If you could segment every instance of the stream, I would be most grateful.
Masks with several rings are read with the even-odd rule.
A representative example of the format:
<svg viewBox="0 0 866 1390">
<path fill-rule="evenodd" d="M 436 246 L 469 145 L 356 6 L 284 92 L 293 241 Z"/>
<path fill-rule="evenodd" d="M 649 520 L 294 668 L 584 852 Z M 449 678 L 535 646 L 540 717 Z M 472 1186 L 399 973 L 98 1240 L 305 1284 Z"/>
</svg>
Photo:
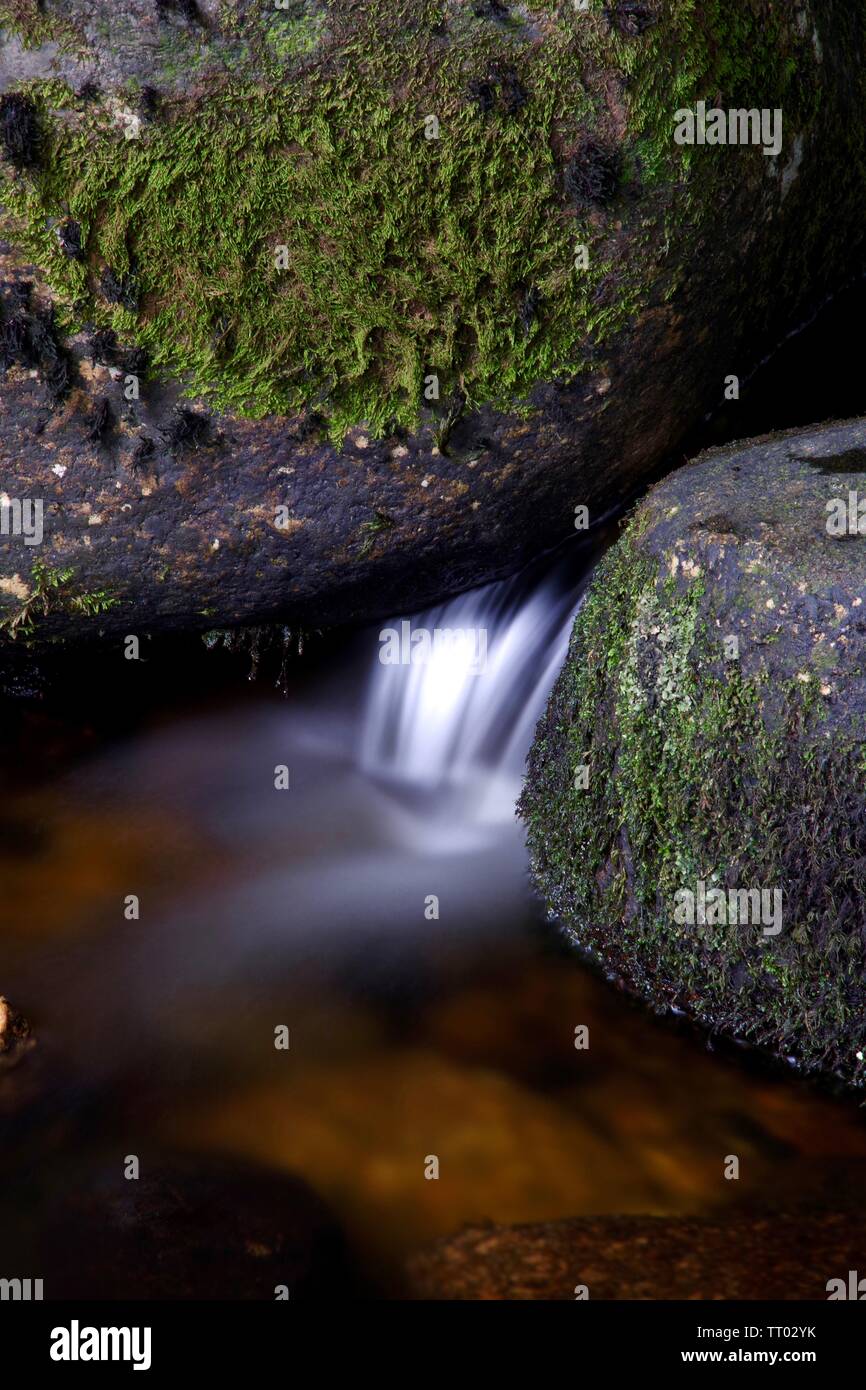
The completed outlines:
<svg viewBox="0 0 866 1390">
<path fill-rule="evenodd" d="M 398 1269 L 408 1252 L 471 1221 L 517 1222 L 593 1214 L 706 1212 L 735 1201 L 815 1200 L 860 1178 L 866 1143 L 861 1110 L 733 1048 L 721 1050 L 678 1020 L 653 1018 L 568 949 L 529 888 L 523 834 L 513 810 L 533 729 L 563 658 L 571 624 L 599 552 L 615 535 L 614 522 L 510 579 L 325 644 L 292 666 L 286 699 L 268 683 L 208 674 L 177 697 L 169 685 L 111 733 L 93 730 L 71 756 L 40 758 L 5 794 L 0 852 L 0 991 L 28 1016 L 46 1064 L 50 1124 L 25 1142 L 24 1167 L 42 1161 L 26 1148 L 83 1165 L 169 1149 L 231 1154 L 304 1178 L 330 1205 L 371 1271 Z M 434 642 L 426 661 L 384 663 L 384 632 L 484 634 L 483 642 Z M 765 384 L 763 400 L 796 399 L 783 361 L 775 394 Z M 726 1154 L 742 1158 L 736 1198 L 722 1176 Z M 5 1183 L 0 1217 L 19 1201 L 13 1184 Z M 440 1181 L 423 1180 L 430 1154 L 441 1161 Z M 579 1026 L 589 1028 L 588 1050 L 573 1045 Z M 288 1049 L 273 1045 L 279 1028 L 288 1029 Z M 280 767 L 288 771 L 288 788 L 274 786 Z"/>
</svg>

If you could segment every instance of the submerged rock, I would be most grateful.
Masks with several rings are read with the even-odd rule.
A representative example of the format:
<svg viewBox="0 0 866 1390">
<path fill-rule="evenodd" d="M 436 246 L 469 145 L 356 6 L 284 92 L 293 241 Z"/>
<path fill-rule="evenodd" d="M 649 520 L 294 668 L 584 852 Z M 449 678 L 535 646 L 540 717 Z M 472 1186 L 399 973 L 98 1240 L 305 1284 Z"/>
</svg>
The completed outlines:
<svg viewBox="0 0 866 1390">
<path fill-rule="evenodd" d="M 13 1008 L 7 999 L 0 996 L 0 1185 L 6 1181 L 16 1162 L 20 1142 L 39 1128 L 56 1133 L 59 1118 L 47 1081 L 47 1065 L 42 1050 L 34 1053 L 36 1042 L 30 1022 Z"/>
<path fill-rule="evenodd" d="M 866 1221 L 858 1211 L 738 1211 L 735 1217 L 594 1217 L 518 1226 L 475 1226 L 439 1242 L 410 1259 L 408 1273 L 411 1297 L 429 1300 L 574 1300 L 577 1296 L 594 1300 L 826 1300 L 831 1279 L 848 1286 L 850 1271 L 861 1267 Z"/>
<path fill-rule="evenodd" d="M 43 543 L 7 529 L 0 551 L 0 621 L 21 636 L 220 626 L 284 616 L 311 626 L 410 608 L 517 567 L 532 554 L 570 533 L 578 506 L 595 518 L 638 481 L 751 365 L 749 357 L 855 269 L 862 252 L 865 126 L 850 115 L 862 105 L 866 18 L 858 0 L 783 6 L 763 0 L 697 7 L 689 0 L 575 7 L 302 0 L 282 8 L 119 0 L 0 5 L 5 156 L 0 165 L 3 212 L 0 442 L 6 495 L 45 502 Z"/>
<path fill-rule="evenodd" d="M 38 1268 L 44 1281 L 44 1299 L 179 1299 L 260 1300 L 350 1297 L 357 1293 L 357 1277 L 344 1235 L 328 1207 L 302 1179 L 214 1156 L 156 1155 L 141 1151 L 141 1177 L 127 1178 L 130 1159 L 120 1156 L 111 1168 L 98 1165 L 81 1172 L 65 1161 L 5 1189 L 16 1210 L 3 1210 L 0 1249 L 6 1268 Z"/>
<path fill-rule="evenodd" d="M 0 1072 L 9 1070 L 20 1062 L 25 1054 L 36 1045 L 29 1022 L 12 1008 L 6 999 L 0 995 Z"/>
<path fill-rule="evenodd" d="M 866 519 L 866 421 L 773 436 L 705 454 L 652 489 L 598 569 L 574 628 L 569 653 L 533 743 L 521 804 L 537 886 L 578 943 L 655 1007 L 681 1009 L 705 1027 L 767 1048 L 809 1071 L 832 1074 L 857 1087 L 866 1079 Z"/>
</svg>

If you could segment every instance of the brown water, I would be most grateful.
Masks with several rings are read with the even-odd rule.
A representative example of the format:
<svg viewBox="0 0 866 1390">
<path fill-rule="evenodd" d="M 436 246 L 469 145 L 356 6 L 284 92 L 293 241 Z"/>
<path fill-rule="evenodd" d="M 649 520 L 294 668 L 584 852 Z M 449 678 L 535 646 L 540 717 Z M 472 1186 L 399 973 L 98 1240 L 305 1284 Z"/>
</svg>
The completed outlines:
<svg viewBox="0 0 866 1390">
<path fill-rule="evenodd" d="M 568 952 L 528 891 L 522 831 L 512 816 L 515 780 L 540 695 L 588 563 L 583 560 L 555 585 L 470 599 L 496 636 L 520 634 L 515 650 L 491 647 L 500 701 L 459 672 L 425 673 L 423 690 L 409 668 L 384 675 L 377 663 L 378 632 L 363 633 L 330 661 L 301 670 L 287 701 L 256 685 L 200 693 L 183 708 L 156 705 L 120 738 L 93 741 L 89 752 L 5 798 L 3 813 L 0 988 L 32 1021 L 50 1081 L 53 1123 L 25 1141 L 44 1152 L 87 1165 L 177 1146 L 242 1155 L 303 1176 L 331 1203 L 373 1267 L 397 1265 L 408 1251 L 469 1221 L 515 1222 L 594 1213 L 675 1213 L 731 1208 L 750 1198 L 818 1200 L 858 1184 L 866 1156 L 866 1129 L 857 1102 L 822 1095 L 791 1073 L 771 1074 L 746 1054 L 720 1053 L 680 1023 L 652 1018 Z M 740 1156 L 740 1182 L 725 1181 L 725 1159 Z M 278 763 L 290 767 L 290 790 L 273 788 Z M 440 1159 L 439 1182 L 423 1178 L 428 1155 Z M 141 899 L 139 921 L 124 918 L 129 893 Z M 273 1047 L 278 1025 L 290 1028 L 289 1051 Z M 577 1026 L 589 1026 L 589 1050 L 573 1046 Z M 424 916 L 430 894 L 439 897 L 439 919 Z"/>
</svg>

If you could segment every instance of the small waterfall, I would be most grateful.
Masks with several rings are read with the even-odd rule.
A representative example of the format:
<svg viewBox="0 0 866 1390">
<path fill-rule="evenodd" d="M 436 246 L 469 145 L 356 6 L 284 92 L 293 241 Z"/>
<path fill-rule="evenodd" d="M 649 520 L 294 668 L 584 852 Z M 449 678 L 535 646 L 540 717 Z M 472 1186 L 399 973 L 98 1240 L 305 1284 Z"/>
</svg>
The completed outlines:
<svg viewBox="0 0 866 1390">
<path fill-rule="evenodd" d="M 534 727 L 566 653 L 571 627 L 588 579 L 595 548 L 572 541 L 556 559 L 509 579 L 492 583 L 419 614 L 383 625 L 373 663 L 362 726 L 360 765 L 366 774 L 427 789 L 467 786 L 483 773 L 488 800 L 503 801 L 511 815 Z"/>
</svg>

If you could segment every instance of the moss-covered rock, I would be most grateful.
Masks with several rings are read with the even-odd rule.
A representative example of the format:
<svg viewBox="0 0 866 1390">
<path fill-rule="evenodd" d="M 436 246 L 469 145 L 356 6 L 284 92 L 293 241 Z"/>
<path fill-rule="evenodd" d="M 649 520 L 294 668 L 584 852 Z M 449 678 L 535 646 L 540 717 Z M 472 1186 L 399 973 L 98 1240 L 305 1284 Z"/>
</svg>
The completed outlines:
<svg viewBox="0 0 866 1390">
<path fill-rule="evenodd" d="M 140 623 L 229 622 L 285 610 L 323 620 L 390 608 L 397 575 L 414 603 L 508 569 L 570 530 L 576 504 L 604 511 L 713 403 L 759 343 L 840 280 L 861 254 L 866 127 L 852 116 L 865 89 L 866 15 L 859 1 L 655 0 L 645 5 L 467 4 L 461 0 L 291 1 L 280 8 L 234 0 L 0 0 L 5 274 L 35 282 L 36 311 L 57 349 L 48 353 L 4 306 L 5 403 L 0 428 L 14 488 L 41 488 L 51 507 L 48 566 L 72 567 L 83 590 L 116 592 L 120 601 L 107 626 L 126 626 L 132 600 Z M 759 145 L 678 145 L 676 112 L 697 104 L 782 113 L 782 146 L 773 158 Z M 178 460 L 174 407 L 179 394 L 219 415 L 200 468 Z M 3 577 L 28 576 L 4 557 Z M 130 374 L 139 379 L 139 397 L 124 393 Z"/>
<path fill-rule="evenodd" d="M 857 532 L 856 492 L 866 501 L 866 422 L 773 437 L 706 454 L 654 488 L 600 564 L 575 625 L 569 653 L 536 736 L 521 804 L 538 886 L 575 939 L 632 989 L 660 1007 L 680 1008 L 706 1026 L 862 1087 L 866 1078 L 866 524 Z"/>
</svg>

